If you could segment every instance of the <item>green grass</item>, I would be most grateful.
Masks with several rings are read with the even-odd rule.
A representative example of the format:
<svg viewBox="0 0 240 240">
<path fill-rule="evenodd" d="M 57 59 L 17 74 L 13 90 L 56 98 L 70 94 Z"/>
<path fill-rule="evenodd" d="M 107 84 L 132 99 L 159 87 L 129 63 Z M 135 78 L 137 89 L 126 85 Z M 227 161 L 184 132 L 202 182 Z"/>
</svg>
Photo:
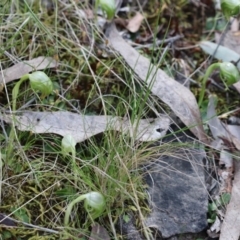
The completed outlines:
<svg viewBox="0 0 240 240">
<path fill-rule="evenodd" d="M 0 213 L 6 214 L 17 221 L 18 226 L 0 229 L 0 239 L 40 239 L 88 239 L 91 233 L 92 220 L 84 208 L 83 203 L 76 204 L 71 212 L 69 225 L 65 227 L 63 222 L 68 204 L 80 195 L 95 191 L 100 192 L 106 199 L 106 210 L 95 221 L 106 228 L 112 239 L 125 239 L 117 229 L 119 218 L 123 216 L 126 222 L 131 214 L 136 220 L 136 228 L 148 239 L 154 239 L 151 230 L 144 225 L 144 219 L 150 211 L 148 204 L 147 187 L 143 180 L 143 164 L 147 164 L 155 157 L 162 155 L 174 155 L 176 150 L 189 147 L 189 143 L 176 143 L 153 145 L 136 141 L 135 131 L 132 137 L 117 131 L 110 130 L 92 137 L 76 145 L 76 156 L 75 160 L 70 154 L 63 156 L 61 149 L 61 137 L 55 134 L 36 134 L 32 132 L 22 132 L 4 123 L 0 131 L 0 188 L 1 200 Z M 160 113 L 169 112 L 169 108 L 156 97 L 152 96 L 149 89 L 137 79 L 133 72 L 118 55 L 114 54 L 107 45 L 102 33 L 96 25 L 95 18 L 84 19 L 79 13 L 79 9 L 88 9 L 87 5 L 75 4 L 71 0 L 67 5 L 58 1 L 56 10 L 53 14 L 49 15 L 37 6 L 33 11 L 20 11 L 13 14 L 9 14 L 10 5 L 8 0 L 0 10 L 0 34 L 1 52 L 0 56 L 1 68 L 5 69 L 19 61 L 32 59 L 39 56 L 52 57 L 60 62 L 56 69 L 48 69 L 44 71 L 53 81 L 54 89 L 50 96 L 43 99 L 32 91 L 28 81 L 21 85 L 15 108 L 22 111 L 67 111 L 91 115 L 106 115 L 119 116 L 127 119 L 132 123 L 148 117 L 156 117 Z M 170 22 L 172 15 L 164 7 L 172 6 L 170 1 L 162 1 L 156 14 L 155 1 L 148 1 L 147 7 L 149 15 L 142 28 L 146 30 L 150 23 L 154 25 L 151 30 L 162 24 L 165 32 L 162 36 L 168 37 L 167 32 L 172 30 L 174 19 Z M 142 49 L 141 54 L 147 56 L 162 69 L 174 74 L 174 64 L 168 64 L 172 59 L 172 53 L 162 46 L 157 49 Z M 12 91 L 17 81 L 6 84 L 6 88 L 0 89 L 0 114 L 10 110 L 13 103 Z M 187 1 L 183 0 L 175 8 L 183 28 L 185 22 L 189 24 L 187 17 L 181 10 Z M 188 59 L 193 69 L 197 69 L 198 62 L 193 61 L 195 56 Z M 154 38 L 162 31 L 157 28 L 157 33 L 153 33 Z M 10 147 L 9 139 L 14 142 Z"/>
<path fill-rule="evenodd" d="M 79 235 L 89 236 L 92 222 L 81 203 L 72 210 L 69 227 L 65 229 L 63 221 L 68 204 L 79 195 L 93 191 L 97 191 L 103 194 L 106 200 L 107 209 L 97 221 L 107 229 L 112 239 L 125 239 L 115 230 L 120 216 L 126 216 L 133 213 L 137 220 L 137 228 L 144 233 L 147 238 L 151 240 L 151 233 L 144 225 L 143 220 L 150 210 L 147 205 L 146 187 L 142 179 L 141 165 L 160 152 L 161 147 L 151 147 L 147 144 L 142 144 L 122 133 L 114 131 L 107 131 L 76 145 L 76 165 L 73 165 L 71 155 L 64 157 L 61 152 L 61 137 L 53 134 L 36 134 L 29 132 L 14 131 L 13 145 L 9 147 L 8 142 L 12 126 L 4 125 L 4 130 L 1 134 L 2 142 L 0 147 L 1 157 L 1 202 L 0 211 L 19 221 L 18 226 L 14 228 L 0 229 L 2 239 L 9 239 L 14 237 L 20 240 L 25 238 L 32 239 L 62 239 L 67 236 L 72 239 L 79 239 Z M 45 70 L 54 83 L 54 92 L 43 101 L 31 91 L 28 81 L 22 85 L 17 100 L 16 110 L 24 106 L 24 110 L 47 111 L 67 110 L 72 112 L 78 110 L 85 114 L 105 114 L 126 117 L 132 122 L 148 116 L 155 116 L 156 108 L 161 109 L 156 100 L 150 96 L 150 91 L 135 80 L 133 74 L 118 57 L 114 56 L 105 59 L 99 52 L 98 44 L 104 43 L 101 34 L 94 24 L 94 20 L 84 20 L 75 14 L 77 6 L 70 4 L 66 14 L 55 14 L 48 16 L 44 13 L 18 13 L 9 17 L 8 10 L 10 6 L 4 6 L 0 18 L 3 43 L 1 49 L 1 59 L 3 69 L 12 66 L 13 62 L 2 52 L 6 51 L 19 61 L 40 56 L 50 56 L 60 60 L 60 64 L 57 70 Z M 1 109 L 8 109 L 12 104 L 12 90 L 16 82 L 8 84 L 6 88 L 0 93 L 1 103 Z M 36 98 L 31 105 L 24 105 L 30 100 Z M 27 224 L 33 224 L 30 229 Z M 92 45 L 93 41 L 97 44 Z"/>
</svg>

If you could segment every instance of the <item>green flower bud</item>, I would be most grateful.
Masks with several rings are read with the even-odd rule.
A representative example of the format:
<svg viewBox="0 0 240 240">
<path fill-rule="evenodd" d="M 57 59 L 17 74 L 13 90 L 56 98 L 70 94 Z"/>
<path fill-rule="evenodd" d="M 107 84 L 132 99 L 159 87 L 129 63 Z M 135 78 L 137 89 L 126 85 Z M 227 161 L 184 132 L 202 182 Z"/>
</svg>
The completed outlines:
<svg viewBox="0 0 240 240">
<path fill-rule="evenodd" d="M 107 17 L 108 20 L 112 20 L 114 18 L 116 9 L 115 0 L 97 0 L 96 2 L 97 6 L 100 6 L 102 10 L 106 13 Z"/>
<path fill-rule="evenodd" d="M 73 153 L 71 154 L 75 155 L 76 149 L 75 151 L 76 142 L 74 138 L 70 135 L 65 135 L 67 136 L 64 136 L 62 140 L 61 145 L 62 154 L 65 156 L 69 153 Z"/>
<path fill-rule="evenodd" d="M 233 64 L 229 62 L 224 62 L 219 64 L 220 72 L 220 74 L 221 78 L 225 85 L 227 87 L 239 81 L 240 77 L 239 72 L 236 66 Z"/>
<path fill-rule="evenodd" d="M 199 97 L 198 105 L 201 106 L 202 106 L 204 96 L 206 87 L 206 83 L 209 77 L 213 71 L 219 68 L 220 70 L 220 76 L 222 81 L 228 91 L 228 86 L 229 86 L 239 81 L 240 75 L 239 77 L 239 72 L 236 66 L 233 64 L 229 62 L 224 62 L 222 63 L 215 63 L 209 66 L 205 74 L 201 91 Z"/>
<path fill-rule="evenodd" d="M 81 195 L 74 200 L 70 203 L 69 204 L 66 210 L 66 212 L 64 220 L 64 225 L 67 227 L 69 223 L 69 219 L 73 206 L 78 203 L 82 201 L 84 201 L 84 207 L 86 211 L 87 211 L 91 218 L 93 220 L 97 218 L 102 215 L 106 208 L 106 204 L 105 199 L 101 193 L 97 192 L 89 192 L 89 193 Z"/>
<path fill-rule="evenodd" d="M 221 0 L 221 7 L 222 11 L 225 16 L 226 17 L 228 18 L 232 16 L 238 15 L 240 12 L 240 0 Z"/>
<path fill-rule="evenodd" d="M 106 203 L 104 198 L 103 195 L 98 192 L 92 192 L 85 194 L 84 206 L 85 210 L 89 213 L 92 219 L 94 219 L 98 217 L 102 214 L 106 207 Z"/>
<path fill-rule="evenodd" d="M 28 74 L 28 75 L 30 82 L 31 88 L 35 91 L 39 91 L 41 92 L 43 96 L 48 96 L 53 90 L 53 85 L 51 80 L 44 72 L 40 71 L 36 71 L 31 74 Z"/>
</svg>

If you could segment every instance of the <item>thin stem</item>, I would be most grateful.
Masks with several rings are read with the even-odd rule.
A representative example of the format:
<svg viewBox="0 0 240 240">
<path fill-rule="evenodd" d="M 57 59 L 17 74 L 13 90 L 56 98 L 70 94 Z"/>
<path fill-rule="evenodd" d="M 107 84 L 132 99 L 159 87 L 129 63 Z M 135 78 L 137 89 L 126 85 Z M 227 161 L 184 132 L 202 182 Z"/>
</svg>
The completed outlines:
<svg viewBox="0 0 240 240">
<path fill-rule="evenodd" d="M 206 88 L 206 83 L 209 77 L 216 68 L 218 68 L 220 63 L 215 63 L 211 65 L 210 65 L 207 70 L 204 76 L 204 77 L 201 90 L 198 102 L 198 106 L 201 107 L 203 100 Z"/>
<path fill-rule="evenodd" d="M 12 119 L 13 121 L 9 136 L 9 142 L 6 154 L 7 156 L 8 162 L 11 166 L 11 157 L 13 152 L 14 144 L 13 144 L 15 137 L 15 118 L 14 113 L 16 110 L 16 106 L 17 98 L 19 91 L 20 85 L 25 81 L 29 79 L 29 74 L 25 74 L 15 85 L 12 91 L 12 96 L 13 100 L 12 105 Z"/>
<path fill-rule="evenodd" d="M 77 186 L 78 176 L 78 168 L 76 164 L 76 151 L 75 147 L 73 151 L 72 149 L 72 164 L 74 175 L 74 181 L 76 186 Z"/>
<path fill-rule="evenodd" d="M 78 203 L 86 198 L 85 194 L 83 195 L 82 195 L 78 197 L 70 203 L 69 203 L 67 208 L 66 211 L 64 221 L 64 226 L 67 227 L 68 227 L 69 222 L 69 218 L 73 207 L 76 203 Z"/>
<path fill-rule="evenodd" d="M 12 96 L 13 100 L 12 107 L 12 111 L 16 111 L 16 102 L 19 91 L 20 85 L 25 81 L 29 79 L 29 74 L 25 74 L 15 85 L 12 91 Z"/>
</svg>

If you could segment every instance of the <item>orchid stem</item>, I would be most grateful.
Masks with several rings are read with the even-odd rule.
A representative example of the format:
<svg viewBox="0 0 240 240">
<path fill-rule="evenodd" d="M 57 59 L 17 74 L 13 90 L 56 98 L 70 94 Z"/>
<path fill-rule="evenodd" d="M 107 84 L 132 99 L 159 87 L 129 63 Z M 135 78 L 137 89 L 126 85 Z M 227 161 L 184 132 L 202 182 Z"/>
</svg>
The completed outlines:
<svg viewBox="0 0 240 240">
<path fill-rule="evenodd" d="M 85 199 L 85 195 L 85 194 L 78 197 L 69 204 L 68 205 L 67 209 L 66 210 L 64 221 L 64 226 L 67 227 L 68 227 L 69 223 L 69 219 L 73 206 L 81 201 Z"/>
<path fill-rule="evenodd" d="M 15 131 L 15 115 L 17 98 L 19 91 L 20 85 L 25 81 L 29 79 L 29 75 L 27 74 L 21 77 L 21 78 L 15 85 L 12 91 L 12 96 L 13 100 L 12 105 L 12 120 L 13 120 L 11 129 L 9 135 L 9 142 L 6 154 L 7 155 L 7 159 L 9 159 L 9 164 L 11 165 L 12 154 L 13 152 L 14 147 Z"/>
<path fill-rule="evenodd" d="M 212 73 L 213 71 L 219 67 L 219 63 L 215 63 L 211 65 L 210 65 L 207 70 L 204 76 L 204 77 L 201 90 L 200 95 L 198 102 L 198 106 L 201 107 L 203 100 L 206 88 L 206 84 L 209 77 Z"/>
</svg>

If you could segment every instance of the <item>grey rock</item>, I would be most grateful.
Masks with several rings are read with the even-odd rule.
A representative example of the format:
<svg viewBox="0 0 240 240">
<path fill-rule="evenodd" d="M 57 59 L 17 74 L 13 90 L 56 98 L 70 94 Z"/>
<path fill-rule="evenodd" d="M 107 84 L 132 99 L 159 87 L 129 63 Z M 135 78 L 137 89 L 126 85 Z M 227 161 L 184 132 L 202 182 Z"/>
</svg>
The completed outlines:
<svg viewBox="0 0 240 240">
<path fill-rule="evenodd" d="M 123 239 L 132 240 L 143 240 L 142 236 L 141 235 L 139 230 L 134 226 L 135 221 L 134 217 L 132 213 L 128 213 L 129 218 L 130 218 L 128 222 L 124 221 L 123 217 L 120 218 L 118 223 L 118 227 L 122 236 L 127 237 Z"/>
<path fill-rule="evenodd" d="M 152 210 L 150 214 L 145 220 L 145 225 L 153 230 L 153 239 L 160 240 L 164 239 L 173 240 L 179 240 L 196 239 L 200 236 L 206 236 L 207 221 L 208 201 L 208 193 L 205 181 L 205 176 L 204 159 L 206 154 L 201 145 L 197 144 L 192 134 L 188 131 L 185 132 L 181 131 L 177 134 L 173 134 L 169 137 L 165 137 L 161 142 L 157 142 L 153 145 L 160 145 L 167 144 L 163 149 L 167 151 L 163 154 L 159 153 L 159 157 L 150 160 L 149 164 L 145 166 L 144 179 L 148 186 L 149 204 Z M 135 218 L 131 216 L 130 220 L 127 224 L 121 218 L 119 226 L 123 235 L 129 240 L 142 240 L 147 238 L 142 236 L 135 226 Z M 176 126 L 171 126 L 174 128 L 173 133 L 182 128 L 176 128 Z"/>
<path fill-rule="evenodd" d="M 163 238 L 167 238 L 174 235 L 188 233 L 198 233 L 205 229 L 207 226 L 208 194 L 206 189 L 203 159 L 206 153 L 198 147 L 194 147 L 194 143 L 190 141 L 188 137 L 181 135 L 182 139 L 180 140 L 181 144 L 188 142 L 188 146 L 177 147 L 176 151 L 170 151 L 168 157 L 167 155 L 161 156 L 157 159 L 153 160 L 151 166 L 147 166 L 147 172 L 145 179 L 149 187 L 148 191 L 150 199 L 150 205 L 152 209 L 151 215 L 147 217 L 146 222 L 147 226 L 155 229 L 160 232 Z M 179 135 L 174 140 L 179 139 Z M 173 142 L 169 144 L 174 144 Z"/>
</svg>

